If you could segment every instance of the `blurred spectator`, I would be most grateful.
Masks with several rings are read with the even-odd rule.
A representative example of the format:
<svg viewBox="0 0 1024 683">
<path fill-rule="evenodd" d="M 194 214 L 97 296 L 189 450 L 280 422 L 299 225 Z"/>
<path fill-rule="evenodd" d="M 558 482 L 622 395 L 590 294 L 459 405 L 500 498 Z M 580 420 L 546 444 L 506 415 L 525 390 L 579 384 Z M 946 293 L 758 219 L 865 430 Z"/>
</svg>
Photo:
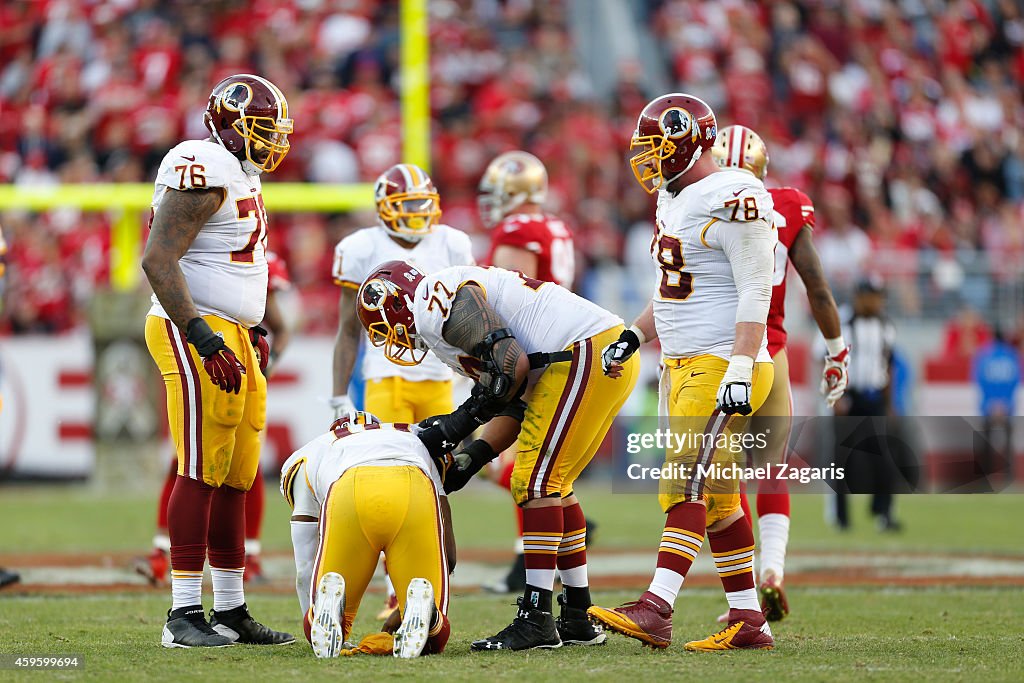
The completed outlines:
<svg viewBox="0 0 1024 683">
<path fill-rule="evenodd" d="M 975 309 L 969 306 L 962 306 L 956 316 L 948 321 L 945 329 L 943 348 L 945 355 L 956 358 L 972 358 L 980 348 L 989 343 L 992 338 L 991 330 Z"/>
</svg>

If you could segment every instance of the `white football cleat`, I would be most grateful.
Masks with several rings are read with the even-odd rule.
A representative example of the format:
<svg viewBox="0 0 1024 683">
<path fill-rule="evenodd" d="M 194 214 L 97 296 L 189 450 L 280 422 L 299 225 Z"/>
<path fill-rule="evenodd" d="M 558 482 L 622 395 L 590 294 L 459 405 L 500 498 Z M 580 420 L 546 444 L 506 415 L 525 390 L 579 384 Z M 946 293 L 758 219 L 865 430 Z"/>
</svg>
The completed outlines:
<svg viewBox="0 0 1024 683">
<path fill-rule="evenodd" d="M 416 658 L 422 653 L 427 641 L 435 609 L 433 588 L 429 581 L 421 578 L 413 578 L 410 583 L 407 590 L 407 598 L 401 625 L 394 635 L 394 643 L 393 656 L 400 658 Z"/>
<path fill-rule="evenodd" d="M 344 647 L 343 623 L 345 607 L 345 580 L 339 573 L 329 572 L 322 577 L 318 583 L 311 624 L 311 642 L 313 651 L 318 658 L 336 658 Z"/>
</svg>

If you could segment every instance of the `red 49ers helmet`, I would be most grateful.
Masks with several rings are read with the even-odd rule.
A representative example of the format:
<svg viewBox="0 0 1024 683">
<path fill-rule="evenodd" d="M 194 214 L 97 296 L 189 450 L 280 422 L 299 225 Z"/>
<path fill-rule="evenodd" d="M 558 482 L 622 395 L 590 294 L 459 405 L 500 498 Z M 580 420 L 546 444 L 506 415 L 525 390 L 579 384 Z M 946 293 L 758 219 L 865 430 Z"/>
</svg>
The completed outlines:
<svg viewBox="0 0 1024 683">
<path fill-rule="evenodd" d="M 714 113 L 708 104 L 696 97 L 680 93 L 671 93 L 654 99 L 645 106 L 638 119 L 637 126 L 631 141 L 631 150 L 637 150 L 630 159 L 630 164 L 638 183 L 649 193 L 654 193 L 688 171 L 702 154 L 710 149 L 716 140 L 717 126 Z"/>
<path fill-rule="evenodd" d="M 394 237 L 410 241 L 418 241 L 432 232 L 441 215 L 439 194 L 428 174 L 415 164 L 402 164 L 394 165 L 378 177 L 375 186 L 375 200 L 379 219 L 384 230 Z"/>
<path fill-rule="evenodd" d="M 368 334 L 370 342 L 374 347 L 383 347 L 385 355 L 390 361 L 402 366 L 415 366 L 422 362 L 428 350 L 419 339 L 416 333 L 412 309 L 416 288 L 425 275 L 408 263 L 403 261 L 389 261 L 378 266 L 367 278 L 359 288 L 356 300 L 358 318 Z"/>
<path fill-rule="evenodd" d="M 289 117 L 288 104 L 282 91 L 269 80 L 251 74 L 238 74 L 222 80 L 212 90 L 203 121 L 217 142 L 239 159 L 245 172 L 250 175 L 257 175 L 265 171 L 271 172 L 278 167 L 291 148 L 287 136 L 293 132 L 293 121 Z"/>
</svg>

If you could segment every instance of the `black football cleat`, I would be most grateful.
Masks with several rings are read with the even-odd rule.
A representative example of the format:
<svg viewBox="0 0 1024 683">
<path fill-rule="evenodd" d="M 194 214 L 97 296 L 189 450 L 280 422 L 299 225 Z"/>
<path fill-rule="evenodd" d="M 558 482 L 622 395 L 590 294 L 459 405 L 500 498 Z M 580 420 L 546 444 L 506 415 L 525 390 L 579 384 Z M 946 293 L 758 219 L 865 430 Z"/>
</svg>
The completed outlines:
<svg viewBox="0 0 1024 683">
<path fill-rule="evenodd" d="M 226 647 L 234 645 L 234 641 L 214 630 L 206 620 L 202 605 L 201 604 L 168 611 L 168 618 L 163 628 L 161 642 L 162 646 L 167 648 L 220 647 Z"/>
<path fill-rule="evenodd" d="M 295 642 L 294 636 L 288 633 L 275 631 L 254 620 L 249 613 L 245 603 L 238 607 L 223 611 L 212 611 L 211 625 L 216 632 L 224 636 L 234 643 L 262 645 L 283 645 Z"/>
<path fill-rule="evenodd" d="M 516 651 L 532 649 L 554 649 L 563 646 L 553 616 L 549 613 L 536 609 L 524 607 L 522 596 L 516 601 L 519 608 L 516 618 L 511 624 L 494 636 L 475 641 L 471 645 L 471 651 L 488 651 L 509 650 Z"/>
<path fill-rule="evenodd" d="M 563 645 L 581 645 L 585 646 L 602 645 L 606 642 L 607 636 L 602 626 L 591 622 L 588 617 L 586 608 L 574 608 L 566 605 L 564 595 L 560 594 L 556 598 L 560 607 L 560 615 L 555 621 L 557 631 Z"/>
<path fill-rule="evenodd" d="M 21 578 L 19 574 L 16 572 L 0 568 L 0 588 L 20 582 Z"/>
</svg>

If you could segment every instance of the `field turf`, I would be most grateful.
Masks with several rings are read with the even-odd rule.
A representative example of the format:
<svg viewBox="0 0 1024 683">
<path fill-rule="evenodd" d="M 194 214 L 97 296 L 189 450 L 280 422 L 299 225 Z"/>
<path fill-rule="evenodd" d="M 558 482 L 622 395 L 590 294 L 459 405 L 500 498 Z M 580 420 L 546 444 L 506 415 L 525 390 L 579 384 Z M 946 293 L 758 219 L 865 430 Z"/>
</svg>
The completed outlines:
<svg viewBox="0 0 1024 683">
<path fill-rule="evenodd" d="M 305 643 L 269 649 L 242 646 L 213 652 L 166 650 L 157 644 L 169 597 L 166 591 L 39 593 L 26 589 L 0 591 L 0 654 L 79 654 L 85 659 L 83 671 L 35 672 L 0 671 L 0 680 L 192 680 L 199 676 L 213 680 L 379 679 L 569 681 L 711 679 L 725 681 L 890 681 L 1017 681 L 1024 680 L 1024 643 L 1019 615 L 1024 612 L 1024 590 L 1019 586 L 965 587 L 953 579 L 939 587 L 911 588 L 894 581 L 892 586 L 789 586 L 794 615 L 774 628 L 778 646 L 773 652 L 686 653 L 680 645 L 718 629 L 713 620 L 724 604 L 720 589 L 686 587 L 677 604 L 674 647 L 655 653 L 628 639 L 612 634 L 606 646 L 524 654 L 508 653 L 470 654 L 470 640 L 495 633 L 513 617 L 512 599 L 458 589 L 452 599 L 453 636 L 445 655 L 408 662 L 370 656 L 318 662 Z M 819 497 L 794 496 L 793 554 L 804 552 L 903 552 L 1024 558 L 1020 521 L 1024 515 L 1024 496 L 904 496 L 897 505 L 907 531 L 900 535 L 878 535 L 865 514 L 866 501 L 858 501 L 854 531 L 840 535 L 825 526 Z M 152 533 L 152 496 L 145 493 L 109 497 L 72 487 L 3 488 L 0 498 L 0 519 L 19 521 L 0 525 L 0 564 L 16 566 L 18 556 L 36 553 L 145 553 Z M 579 492 L 600 525 L 598 548 L 651 551 L 651 563 L 663 519 L 651 497 L 612 495 L 593 484 Z M 507 550 L 513 525 L 506 501 L 487 485 L 475 485 L 452 501 L 461 550 Z M 280 591 L 250 591 L 249 602 L 255 616 L 274 627 L 300 632 L 295 596 Z M 287 550 L 287 516 L 273 489 L 269 490 L 264 543 L 269 552 Z M 364 604 L 354 635 L 371 632 L 378 599 L 372 595 Z M 636 590 L 595 593 L 600 605 L 636 598 Z"/>
</svg>

